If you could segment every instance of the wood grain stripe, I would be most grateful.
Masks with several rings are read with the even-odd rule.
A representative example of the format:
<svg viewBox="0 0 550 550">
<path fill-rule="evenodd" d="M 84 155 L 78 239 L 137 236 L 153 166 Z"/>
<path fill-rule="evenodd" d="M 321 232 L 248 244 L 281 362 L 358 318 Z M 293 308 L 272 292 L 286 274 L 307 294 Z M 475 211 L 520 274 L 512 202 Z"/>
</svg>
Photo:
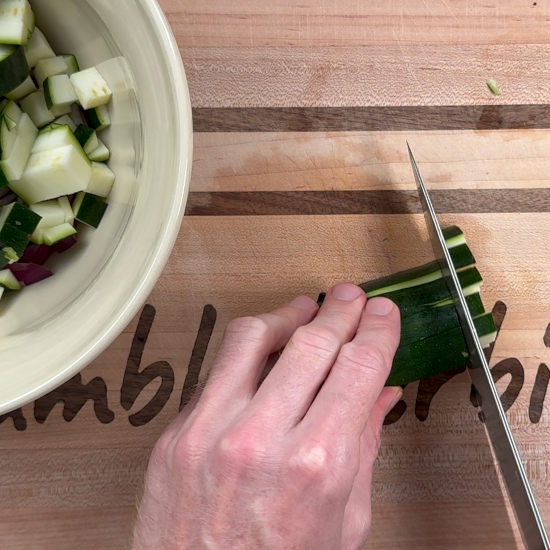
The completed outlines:
<svg viewBox="0 0 550 550">
<path fill-rule="evenodd" d="M 283 215 L 334 215 L 357 214 L 421 214 L 421 208 L 416 190 L 366 190 L 362 191 L 279 191 L 237 192 L 190 192 L 185 214 L 192 216 L 242 216 Z M 540 213 L 550 212 L 550 189 L 505 189 L 433 190 L 431 194 L 434 205 L 438 213 Z"/>
<path fill-rule="evenodd" d="M 451 106 L 325 107 L 207 108 L 193 108 L 194 132 L 304 132 L 327 131 L 391 131 L 484 130 L 537 129 L 550 129 L 550 104 L 537 104 L 535 105 L 473 105 Z"/>
</svg>

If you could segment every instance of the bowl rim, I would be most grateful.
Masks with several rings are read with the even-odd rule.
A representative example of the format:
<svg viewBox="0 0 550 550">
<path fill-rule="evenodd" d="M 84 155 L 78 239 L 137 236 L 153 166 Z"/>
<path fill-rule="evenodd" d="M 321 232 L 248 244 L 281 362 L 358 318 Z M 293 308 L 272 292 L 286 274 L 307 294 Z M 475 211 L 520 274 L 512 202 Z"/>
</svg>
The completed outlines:
<svg viewBox="0 0 550 550">
<path fill-rule="evenodd" d="M 134 318 L 149 296 L 165 268 L 179 234 L 185 211 L 190 182 L 193 147 L 192 112 L 190 96 L 184 67 L 177 43 L 170 26 L 157 0 L 139 0 L 140 5 L 148 15 L 162 48 L 164 58 L 169 69 L 169 76 L 174 102 L 175 109 L 173 122 L 175 130 L 174 134 L 175 146 L 183 154 L 177 155 L 174 170 L 176 180 L 172 197 L 173 199 L 158 246 L 148 259 L 148 264 L 139 284 L 121 304 L 118 314 L 107 322 L 102 337 L 86 346 L 81 355 L 47 381 L 0 404 L 0 415 L 3 415 L 28 404 L 60 386 L 83 370 L 115 341 Z"/>
</svg>

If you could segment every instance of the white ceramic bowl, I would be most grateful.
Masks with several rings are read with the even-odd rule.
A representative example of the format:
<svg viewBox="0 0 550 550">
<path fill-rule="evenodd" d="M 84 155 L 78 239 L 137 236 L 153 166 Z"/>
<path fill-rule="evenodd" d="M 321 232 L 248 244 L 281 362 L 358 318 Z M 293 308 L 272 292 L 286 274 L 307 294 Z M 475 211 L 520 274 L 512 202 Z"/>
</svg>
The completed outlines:
<svg viewBox="0 0 550 550">
<path fill-rule="evenodd" d="M 163 14 L 155 0 L 31 0 L 40 27 L 57 53 L 74 53 L 82 68 L 97 66 L 114 91 L 111 110 L 112 127 L 100 136 L 112 151 L 111 166 L 117 177 L 106 215 L 98 229 L 81 231 L 79 246 L 54 260 L 54 276 L 0 302 L 0 415 L 33 400 L 58 386 L 84 368 L 117 337 L 142 306 L 164 267 L 179 231 L 188 191 L 192 153 L 192 127 L 189 94 L 179 51 Z"/>
</svg>

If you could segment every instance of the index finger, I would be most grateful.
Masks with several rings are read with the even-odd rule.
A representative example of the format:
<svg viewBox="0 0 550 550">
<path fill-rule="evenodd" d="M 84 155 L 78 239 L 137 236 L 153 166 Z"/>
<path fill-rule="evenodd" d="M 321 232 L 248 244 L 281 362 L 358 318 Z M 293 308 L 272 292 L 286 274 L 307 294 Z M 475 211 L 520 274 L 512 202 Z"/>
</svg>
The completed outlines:
<svg viewBox="0 0 550 550">
<path fill-rule="evenodd" d="M 344 437 L 361 437 L 376 402 L 383 389 L 391 369 L 393 359 L 400 341 L 400 315 L 398 307 L 387 298 L 373 298 L 366 303 L 355 337 L 351 341 L 343 346 L 329 374 L 299 427 L 307 433 L 315 433 L 324 432 L 330 441 Z"/>
</svg>

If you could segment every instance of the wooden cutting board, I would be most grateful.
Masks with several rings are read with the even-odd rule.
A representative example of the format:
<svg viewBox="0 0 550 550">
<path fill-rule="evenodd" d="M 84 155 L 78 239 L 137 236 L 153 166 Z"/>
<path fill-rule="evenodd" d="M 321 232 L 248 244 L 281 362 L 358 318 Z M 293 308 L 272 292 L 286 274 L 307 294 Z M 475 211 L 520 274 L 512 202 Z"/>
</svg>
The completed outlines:
<svg viewBox="0 0 550 550">
<path fill-rule="evenodd" d="M 162 5 L 180 46 L 194 107 L 195 147 L 191 193 L 180 235 L 164 273 L 140 314 L 104 354 L 73 380 L 31 405 L 0 418 L 0 547 L 12 550 L 127 549 L 137 500 L 150 450 L 192 387 L 208 370 L 226 323 L 234 317 L 266 311 L 303 292 L 313 297 L 338 281 L 360 282 L 430 260 L 430 251 L 404 143 L 409 141 L 444 222 L 464 228 L 485 280 L 483 296 L 487 308 L 494 308 L 501 328 L 490 362 L 545 520 L 550 524 L 550 404 L 546 395 L 550 374 L 550 244 L 550 2 L 546 0 L 406 0 L 357 2 L 349 0 L 198 1 L 162 0 Z M 470 385 L 464 372 L 407 386 L 403 399 L 387 418 L 373 485 L 373 525 L 368 550 L 520 549 L 483 428 L 469 399 Z M 503 93 L 494 97 L 486 86 L 487 77 L 495 79 Z"/>
</svg>

